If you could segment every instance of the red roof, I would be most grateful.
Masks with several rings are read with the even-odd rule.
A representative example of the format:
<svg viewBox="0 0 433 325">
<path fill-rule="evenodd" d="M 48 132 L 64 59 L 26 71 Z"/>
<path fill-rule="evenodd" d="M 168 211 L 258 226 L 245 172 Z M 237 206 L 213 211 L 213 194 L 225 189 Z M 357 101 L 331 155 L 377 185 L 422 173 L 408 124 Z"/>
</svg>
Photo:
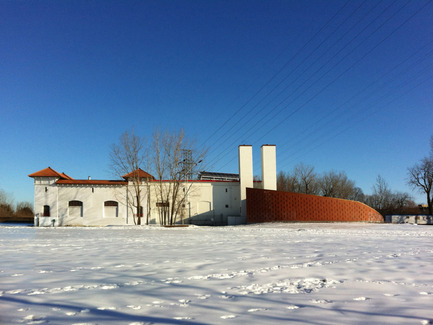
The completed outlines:
<svg viewBox="0 0 433 325">
<path fill-rule="evenodd" d="M 51 168 L 52 167 L 48 167 L 44 169 L 28 175 L 30 177 L 54 177 L 65 178 L 65 176 L 64 176 Z M 66 177 L 68 177 L 67 175 Z"/>
<path fill-rule="evenodd" d="M 153 176 L 139 168 L 139 169 L 136 170 L 127 174 L 122 176 L 122 177 L 126 179 L 135 177 L 144 178 L 155 179 Z"/>
<path fill-rule="evenodd" d="M 63 178 L 71 180 L 73 180 L 73 178 L 63 172 L 60 174 L 64 177 Z"/>
<path fill-rule="evenodd" d="M 64 179 L 60 179 L 55 183 L 57 184 L 72 185 L 76 184 L 85 185 L 127 185 L 127 181 L 111 180 L 84 180 Z"/>
</svg>

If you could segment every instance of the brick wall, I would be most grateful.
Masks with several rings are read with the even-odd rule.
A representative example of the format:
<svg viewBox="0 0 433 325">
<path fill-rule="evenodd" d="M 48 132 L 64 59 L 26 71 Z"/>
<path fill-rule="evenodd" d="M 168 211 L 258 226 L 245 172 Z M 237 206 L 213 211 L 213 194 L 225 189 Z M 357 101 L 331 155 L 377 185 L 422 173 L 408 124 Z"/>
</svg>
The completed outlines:
<svg viewBox="0 0 433 325">
<path fill-rule="evenodd" d="M 247 223 L 273 222 L 277 221 L 294 222 L 375 222 L 379 223 L 383 222 L 383 218 L 377 211 L 362 203 L 354 201 L 303 194 L 287 192 L 247 188 Z"/>
</svg>

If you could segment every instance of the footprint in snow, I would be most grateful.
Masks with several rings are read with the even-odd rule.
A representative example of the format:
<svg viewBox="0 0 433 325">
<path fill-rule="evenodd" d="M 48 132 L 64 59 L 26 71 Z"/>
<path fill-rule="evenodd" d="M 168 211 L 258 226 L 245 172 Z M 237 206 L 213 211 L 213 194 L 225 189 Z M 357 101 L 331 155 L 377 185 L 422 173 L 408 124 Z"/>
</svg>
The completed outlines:
<svg viewBox="0 0 433 325">
<path fill-rule="evenodd" d="M 116 310 L 116 307 L 110 306 L 108 307 L 99 307 L 96 309 L 101 310 Z"/>
<path fill-rule="evenodd" d="M 153 301 L 152 304 L 157 305 L 164 303 L 162 302 L 164 301 L 160 301 L 156 300 L 158 301 Z"/>
<path fill-rule="evenodd" d="M 433 320 L 424 320 L 420 323 L 423 325 L 433 325 Z"/>
<path fill-rule="evenodd" d="M 253 309 L 249 309 L 248 312 L 255 312 L 268 310 L 265 308 L 251 308 Z"/>
<path fill-rule="evenodd" d="M 37 316 L 30 314 L 32 315 L 27 315 L 27 316 L 23 318 L 23 322 L 26 322 L 28 324 L 40 324 L 45 323 L 45 318 L 42 316 Z"/>
<path fill-rule="evenodd" d="M 150 304 L 145 305 L 149 307 L 165 308 L 166 307 L 162 304 L 165 302 L 161 301 L 154 301 Z"/>
<path fill-rule="evenodd" d="M 141 306 L 132 305 L 128 305 L 127 307 L 135 310 L 138 310 L 142 308 Z"/>
<path fill-rule="evenodd" d="M 363 301 L 370 300 L 370 298 L 366 297 L 355 297 L 357 298 L 353 298 L 353 300 L 358 301 Z"/>
<path fill-rule="evenodd" d="M 179 284 L 183 282 L 177 278 L 166 278 L 168 279 L 160 280 L 163 282 L 167 284 Z"/>
<path fill-rule="evenodd" d="M 110 284 L 108 285 L 104 285 L 100 287 L 100 289 L 105 290 L 110 290 L 115 289 L 119 287 L 117 284 Z"/>
<path fill-rule="evenodd" d="M 181 299 L 177 301 L 181 302 L 180 303 L 180 306 L 188 306 L 188 305 L 191 301 L 192 300 L 185 299 Z"/>
<path fill-rule="evenodd" d="M 65 312 L 65 315 L 70 316 L 74 316 L 78 314 L 75 312 Z"/>
<path fill-rule="evenodd" d="M 331 303 L 334 301 L 323 299 L 314 299 L 310 301 L 317 304 L 326 304 Z"/>
</svg>

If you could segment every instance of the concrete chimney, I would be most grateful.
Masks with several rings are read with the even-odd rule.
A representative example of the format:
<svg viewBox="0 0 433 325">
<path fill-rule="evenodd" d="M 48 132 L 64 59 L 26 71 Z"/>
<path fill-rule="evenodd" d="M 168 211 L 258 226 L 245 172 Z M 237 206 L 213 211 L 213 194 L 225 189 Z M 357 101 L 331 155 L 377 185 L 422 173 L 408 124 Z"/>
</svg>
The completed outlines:
<svg viewBox="0 0 433 325">
<path fill-rule="evenodd" d="M 239 149 L 239 165 L 240 187 L 240 211 L 241 217 L 246 217 L 246 188 L 248 187 L 253 188 L 253 170 L 252 149 L 252 145 L 240 145 L 238 151 Z"/>
<path fill-rule="evenodd" d="M 262 179 L 263 189 L 268 190 L 277 190 L 277 183 L 276 160 L 276 145 L 262 145 L 261 150 Z"/>
</svg>

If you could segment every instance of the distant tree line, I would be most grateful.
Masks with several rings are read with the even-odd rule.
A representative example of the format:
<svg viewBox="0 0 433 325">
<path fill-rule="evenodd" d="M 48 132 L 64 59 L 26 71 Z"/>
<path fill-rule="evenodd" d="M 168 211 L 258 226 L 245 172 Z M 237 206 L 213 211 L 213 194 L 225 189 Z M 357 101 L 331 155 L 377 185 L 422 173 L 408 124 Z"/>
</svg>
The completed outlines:
<svg viewBox="0 0 433 325">
<path fill-rule="evenodd" d="M 383 215 L 390 214 L 398 214 L 403 213 L 409 209 L 413 209 L 416 205 L 408 193 L 398 192 L 392 192 L 385 180 L 379 175 L 376 180 L 376 184 L 373 187 L 373 193 L 369 195 L 364 194 L 361 188 L 357 187 L 354 181 L 348 178 L 345 172 L 329 171 L 320 175 L 315 172 L 313 166 L 305 165 L 302 163 L 295 166 L 292 171 L 288 172 L 281 171 L 277 177 L 277 190 L 308 194 L 318 195 L 326 197 L 338 198 L 359 201 L 368 205 L 376 210 Z"/>
<path fill-rule="evenodd" d="M 0 189 L 0 222 L 20 222 L 18 221 L 27 222 L 32 222 L 34 213 L 33 212 L 33 207 L 31 203 L 27 202 L 20 202 L 15 205 L 12 196 L 4 191 Z"/>
</svg>

